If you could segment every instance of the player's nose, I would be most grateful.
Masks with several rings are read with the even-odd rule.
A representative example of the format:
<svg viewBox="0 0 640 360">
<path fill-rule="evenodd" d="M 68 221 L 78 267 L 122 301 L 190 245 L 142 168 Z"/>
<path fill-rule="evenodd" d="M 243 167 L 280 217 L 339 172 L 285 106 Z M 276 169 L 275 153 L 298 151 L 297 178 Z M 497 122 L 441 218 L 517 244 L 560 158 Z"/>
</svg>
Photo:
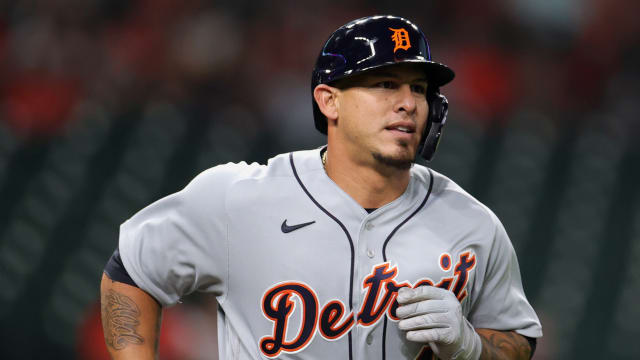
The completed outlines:
<svg viewBox="0 0 640 360">
<path fill-rule="evenodd" d="M 411 88 L 410 84 L 405 83 L 398 87 L 395 100 L 394 109 L 396 112 L 400 112 L 404 111 L 408 114 L 413 114 L 416 110 L 417 106 L 416 97 Z"/>
</svg>

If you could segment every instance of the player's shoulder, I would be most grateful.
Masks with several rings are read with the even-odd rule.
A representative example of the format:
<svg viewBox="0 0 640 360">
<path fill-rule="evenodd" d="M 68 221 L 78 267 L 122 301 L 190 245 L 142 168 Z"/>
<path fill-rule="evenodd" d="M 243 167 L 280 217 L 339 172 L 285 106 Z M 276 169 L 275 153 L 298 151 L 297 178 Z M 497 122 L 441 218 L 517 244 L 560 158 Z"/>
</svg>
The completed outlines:
<svg viewBox="0 0 640 360">
<path fill-rule="evenodd" d="M 453 180 L 445 175 L 434 170 L 421 165 L 416 164 L 412 170 L 418 179 L 426 185 L 431 187 L 430 201 L 438 206 L 457 213 L 461 213 L 474 219 L 481 221 L 485 221 L 492 224 L 498 224 L 499 220 L 492 210 L 469 193 Z"/>
<path fill-rule="evenodd" d="M 258 176 L 262 173 L 264 173 L 264 165 L 257 163 L 248 163 L 244 161 L 239 162 L 231 162 L 214 166 L 203 171 L 194 178 L 189 185 L 190 186 L 202 187 L 212 189 L 222 189 L 227 188 L 237 181 Z"/>
<path fill-rule="evenodd" d="M 200 183 L 209 187 L 217 187 L 228 188 L 239 182 L 281 177 L 293 177 L 293 158 L 295 158 L 296 167 L 301 171 L 309 166 L 312 158 L 319 158 L 319 149 L 314 150 L 306 150 L 287 153 L 279 154 L 267 160 L 266 164 L 261 164 L 256 162 L 248 163 L 244 161 L 238 162 L 231 162 L 215 166 L 203 171 L 194 178 L 191 182 Z"/>
</svg>

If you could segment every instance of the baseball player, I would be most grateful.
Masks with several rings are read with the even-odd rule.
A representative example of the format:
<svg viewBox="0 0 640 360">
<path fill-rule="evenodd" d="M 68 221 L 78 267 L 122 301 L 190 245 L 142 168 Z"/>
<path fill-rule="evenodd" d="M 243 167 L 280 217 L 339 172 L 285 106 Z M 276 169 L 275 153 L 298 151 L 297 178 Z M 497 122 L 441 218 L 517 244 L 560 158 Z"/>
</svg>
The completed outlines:
<svg viewBox="0 0 640 360">
<path fill-rule="evenodd" d="M 101 286 L 102 316 L 106 343 L 114 359 L 154 359 L 162 307 L 174 305 L 188 294 L 198 290 L 218 296 L 219 357 L 225 359 L 529 359 L 535 348 L 535 339 L 542 336 L 540 321 L 524 295 L 516 255 L 505 230 L 493 213 L 446 177 L 414 162 L 416 156 L 432 159 L 446 120 L 448 104 L 439 89 L 455 77 L 448 67 L 432 60 L 426 38 L 413 22 L 394 16 L 373 16 L 352 21 L 334 32 L 321 50 L 311 77 L 315 127 L 327 136 L 327 145 L 318 149 L 281 154 L 269 160 L 268 165 L 231 163 L 207 169 L 179 192 L 162 199 L 141 210 L 121 226 L 119 246 L 106 267 Z"/>
</svg>

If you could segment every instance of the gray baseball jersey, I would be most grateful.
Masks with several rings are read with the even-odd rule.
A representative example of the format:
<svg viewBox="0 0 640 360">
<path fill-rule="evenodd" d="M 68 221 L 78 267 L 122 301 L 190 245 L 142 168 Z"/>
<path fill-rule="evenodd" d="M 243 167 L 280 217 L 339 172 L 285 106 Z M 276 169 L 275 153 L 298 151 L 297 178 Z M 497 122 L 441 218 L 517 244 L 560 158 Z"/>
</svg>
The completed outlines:
<svg viewBox="0 0 640 360">
<path fill-rule="evenodd" d="M 183 190 L 160 200 L 143 209 L 121 226 L 119 247 L 124 266 L 137 284 L 164 305 L 176 304 L 181 297 L 194 291 L 215 293 L 220 304 L 218 320 L 220 359 L 280 358 L 285 359 L 415 359 L 429 349 L 420 344 L 406 341 L 404 333 L 398 329 L 396 293 L 399 288 L 432 285 L 451 290 L 460 300 L 464 314 L 475 327 L 514 331 L 530 337 L 542 336 L 540 323 L 524 294 L 515 252 L 502 225 L 492 212 L 443 175 L 419 165 L 412 166 L 409 186 L 399 198 L 369 213 L 338 187 L 324 172 L 319 149 L 276 156 L 265 165 L 240 163 L 216 166 L 199 175 Z"/>
</svg>

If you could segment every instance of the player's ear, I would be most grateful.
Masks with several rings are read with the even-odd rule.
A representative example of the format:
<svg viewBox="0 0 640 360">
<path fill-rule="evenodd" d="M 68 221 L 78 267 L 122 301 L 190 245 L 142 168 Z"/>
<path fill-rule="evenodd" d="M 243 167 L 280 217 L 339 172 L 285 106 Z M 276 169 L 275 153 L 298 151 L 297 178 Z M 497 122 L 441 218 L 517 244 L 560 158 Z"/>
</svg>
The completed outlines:
<svg viewBox="0 0 640 360">
<path fill-rule="evenodd" d="M 338 114 L 338 108 L 337 95 L 338 89 L 325 84 L 320 84 L 315 87 L 313 94 L 315 100 L 320 110 L 325 116 L 329 122 L 337 120 Z"/>
</svg>

